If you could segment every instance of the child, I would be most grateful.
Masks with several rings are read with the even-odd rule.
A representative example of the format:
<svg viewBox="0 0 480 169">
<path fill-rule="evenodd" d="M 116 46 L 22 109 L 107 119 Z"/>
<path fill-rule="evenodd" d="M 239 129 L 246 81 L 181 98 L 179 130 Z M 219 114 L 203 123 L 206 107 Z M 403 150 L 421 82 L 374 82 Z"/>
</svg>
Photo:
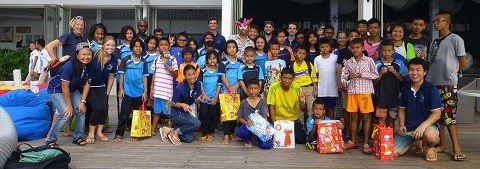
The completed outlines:
<svg viewBox="0 0 480 169">
<path fill-rule="evenodd" d="M 307 35 L 308 40 L 306 42 L 307 51 L 307 55 L 305 60 L 311 62 L 309 63 L 314 63 L 314 59 L 318 56 L 320 55 L 320 50 L 317 48 L 319 47 L 318 42 L 318 37 L 316 33 L 314 32 L 308 32 Z"/>
<path fill-rule="evenodd" d="M 269 48 L 269 52 L 272 56 L 271 60 L 266 61 L 265 64 L 265 71 L 267 76 L 265 84 L 265 88 L 264 91 L 268 91 L 268 89 L 269 85 L 275 82 L 280 80 L 280 74 L 283 68 L 286 68 L 286 64 L 284 60 L 279 59 L 278 57 L 280 50 L 280 46 L 279 42 L 275 41 L 270 44 Z M 263 92 L 265 93 L 265 98 L 267 98 L 267 92 Z"/>
<path fill-rule="evenodd" d="M 121 142 L 126 128 L 129 117 L 131 111 L 137 109 L 142 105 L 142 101 L 146 101 L 147 97 L 147 79 L 148 73 L 147 68 L 147 64 L 144 59 L 140 56 L 145 48 L 145 44 L 139 39 L 133 39 L 130 46 L 130 50 L 132 51 L 132 55 L 127 56 L 121 60 L 120 66 L 118 72 L 120 75 L 118 97 L 122 99 L 121 111 L 118 118 L 119 120 L 114 139 L 114 142 Z M 138 140 L 138 138 L 132 138 L 131 136 L 131 140 L 134 141 Z"/>
<path fill-rule="evenodd" d="M 321 100 L 317 99 L 315 100 L 314 100 L 312 104 L 312 108 L 314 113 L 308 116 L 306 123 L 306 127 L 308 135 L 308 141 L 306 144 L 308 149 L 313 150 L 317 147 L 317 124 L 324 120 L 332 120 L 327 116 L 325 116 L 325 103 Z M 341 130 L 342 129 L 344 128 L 343 124 L 339 121 L 338 126 Z"/>
<path fill-rule="evenodd" d="M 200 68 L 204 68 L 206 65 L 206 52 L 211 51 L 216 51 L 214 45 L 215 45 L 213 41 L 206 41 L 205 44 L 205 52 L 202 56 L 201 54 L 200 56 L 196 63 L 197 63 Z"/>
<path fill-rule="evenodd" d="M 120 34 L 120 38 L 124 40 L 117 48 L 121 51 L 120 52 L 121 57 L 117 59 L 119 60 L 118 62 L 120 65 L 121 61 L 120 60 L 132 54 L 132 52 L 130 48 L 131 41 L 133 40 L 135 33 L 136 35 L 135 30 L 132 26 L 128 25 L 122 27 Z"/>
<path fill-rule="evenodd" d="M 47 83 L 49 79 L 50 72 L 48 68 L 49 66 L 50 61 L 52 60 L 47 51 L 45 48 L 45 40 L 43 39 L 38 39 L 36 42 L 36 48 L 39 52 L 39 64 L 38 62 L 40 74 L 38 80 L 39 84 L 43 83 Z"/>
<path fill-rule="evenodd" d="M 173 95 L 173 84 L 174 78 L 176 78 L 178 74 L 178 68 L 175 57 L 165 52 L 155 59 L 153 66 L 154 73 L 152 78 L 151 87 L 150 97 L 154 99 L 154 112 L 152 124 L 152 135 L 155 136 L 156 134 L 155 130 L 160 118 L 161 113 L 166 116 L 170 116 L 170 102 Z M 165 45 L 167 41 L 163 40 L 163 45 Z"/>
<path fill-rule="evenodd" d="M 311 62 L 305 60 L 306 54 L 306 48 L 302 46 L 298 46 L 297 48 L 296 55 L 296 61 L 289 66 L 294 70 L 294 83 L 297 83 L 301 87 L 305 94 L 306 99 L 307 107 L 312 107 L 312 105 L 311 105 L 315 99 L 317 95 L 317 83 L 318 81 L 316 73 L 317 72 L 314 66 Z M 306 124 L 304 122 L 305 118 L 303 113 L 300 118 L 302 124 Z M 314 112 L 310 109 L 306 112 L 310 115 Z"/>
<path fill-rule="evenodd" d="M 249 31 L 248 30 L 248 35 L 249 39 L 255 42 L 255 39 L 259 37 L 260 29 L 257 25 L 251 25 Z"/>
<path fill-rule="evenodd" d="M 250 94 L 248 88 L 247 90 L 246 82 L 248 82 L 252 79 L 256 79 L 260 80 L 259 85 L 262 86 L 262 81 L 264 80 L 264 76 L 263 71 L 260 66 L 259 66 L 254 63 L 255 55 L 255 50 L 254 48 L 249 46 L 244 50 L 245 65 L 240 66 L 238 72 L 238 78 L 239 84 L 242 90 L 240 99 L 242 100 L 245 98 Z"/>
<path fill-rule="evenodd" d="M 217 64 L 218 57 L 215 51 L 210 51 L 206 53 L 208 57 L 207 60 L 208 65 L 202 70 L 201 74 L 198 79 L 202 84 L 203 93 L 206 97 L 200 104 L 200 118 L 202 129 L 202 135 L 199 139 L 200 142 L 210 141 L 214 139 L 213 134 L 215 131 L 215 125 L 218 120 L 220 108 L 218 101 L 219 94 L 221 90 L 221 76 L 224 76 L 223 64 Z"/>
<path fill-rule="evenodd" d="M 169 42 L 170 47 L 173 47 L 174 46 L 176 42 L 177 36 L 173 34 L 171 34 L 168 36 Z"/>
<path fill-rule="evenodd" d="M 266 74 L 265 63 L 268 59 L 266 47 L 266 40 L 263 36 L 259 36 L 254 40 L 255 44 L 256 53 L 255 60 L 255 64 L 261 67 L 263 71 L 264 75 Z"/>
<path fill-rule="evenodd" d="M 92 38 L 90 42 L 91 48 L 94 53 L 95 53 L 100 49 L 102 48 L 103 39 L 107 33 L 107 30 L 105 25 L 101 23 L 99 23 L 92 25 L 90 28 L 90 35 Z"/>
<path fill-rule="evenodd" d="M 28 70 L 29 72 L 25 80 L 25 82 L 33 81 L 38 80 L 39 72 L 40 60 L 39 61 L 40 56 L 40 53 L 36 48 L 35 42 L 32 42 L 28 45 L 30 53 Z"/>
<path fill-rule="evenodd" d="M 366 20 L 362 19 L 362 20 L 357 21 L 357 29 L 360 34 L 359 34 L 362 39 L 363 40 L 367 40 L 369 36 L 368 37 L 368 32 L 367 28 L 368 22 Z"/>
<path fill-rule="evenodd" d="M 286 67 L 288 67 L 295 59 L 292 48 L 290 46 L 286 46 L 284 45 L 286 37 L 286 33 L 284 30 L 280 29 L 279 29 L 276 34 L 278 45 L 279 43 L 279 53 L 277 57 L 280 59 L 281 59 L 286 63 Z M 269 57 L 269 58 L 273 58 L 274 57 L 270 57 L 271 55 L 270 53 Z"/>
<path fill-rule="evenodd" d="M 204 44 L 201 48 L 198 49 L 198 54 L 199 56 L 203 56 L 206 55 L 207 50 L 206 49 L 206 42 L 210 41 L 213 42 L 214 42 L 215 35 L 211 32 L 207 32 L 202 36 Z M 214 45 L 214 49 L 215 51 L 215 47 Z"/>
<path fill-rule="evenodd" d="M 233 40 L 228 40 L 225 47 L 224 51 L 227 56 L 220 61 L 224 65 L 225 71 L 225 78 L 223 92 L 227 92 L 235 96 L 240 93 L 239 86 L 240 88 L 239 81 L 239 68 L 244 64 L 243 61 L 238 58 L 238 48 L 237 43 Z M 224 139 L 222 143 L 226 145 L 229 144 L 229 138 L 233 140 L 235 137 L 235 131 L 236 121 L 227 121 L 222 123 L 223 125 Z"/>
<path fill-rule="evenodd" d="M 337 80 L 336 76 L 337 76 L 336 72 L 337 64 L 336 64 L 338 56 L 332 53 L 331 54 L 331 49 L 330 40 L 326 39 L 327 38 L 323 38 L 319 40 L 319 46 L 321 53 L 320 57 L 315 58 L 314 64 L 318 74 L 319 74 L 318 79 L 318 93 L 317 97 L 324 102 L 327 110 L 327 115 L 330 119 L 334 119 L 334 113 L 336 102 L 338 95 L 338 89 L 336 81 Z"/>
<path fill-rule="evenodd" d="M 360 120 L 357 112 L 360 111 L 362 119 L 364 136 L 364 140 L 363 153 L 371 153 L 371 149 L 368 144 L 368 140 L 370 133 L 371 122 L 370 113 L 374 111 L 372 100 L 372 95 L 374 92 L 373 84 L 372 80 L 378 78 L 378 73 L 375 68 L 375 64 L 372 58 L 363 55 L 363 42 L 361 38 L 355 38 L 350 42 L 349 46 L 352 53 L 353 57 L 345 62 L 345 71 L 342 75 L 342 78 L 350 81 L 348 85 L 347 108 L 347 112 L 351 112 L 351 140 L 347 142 L 346 147 L 348 149 L 358 148 L 356 137 L 357 135 L 357 128 Z"/>
<path fill-rule="evenodd" d="M 403 41 L 406 29 L 406 26 L 402 23 L 393 23 L 390 27 L 392 31 L 392 42 L 394 43 L 394 47 L 396 55 L 393 56 L 394 59 L 397 59 L 403 62 L 403 63 L 407 63 L 411 59 L 416 57 L 415 49 L 413 45 L 412 44 L 405 41 Z"/>
<path fill-rule="evenodd" d="M 265 142 L 259 139 L 250 131 L 246 128 L 254 123 L 254 122 L 248 118 L 251 113 L 258 112 L 263 118 L 267 119 L 269 114 L 267 105 L 265 100 L 259 97 L 258 96 L 261 88 L 260 81 L 255 79 L 250 79 L 247 84 L 248 88 L 248 97 L 241 101 L 237 114 L 237 118 L 241 125 L 237 130 L 236 135 L 244 141 L 246 147 L 251 147 L 255 139 L 258 139 L 258 144 L 261 149 L 271 149 L 273 145 L 272 139 Z"/>
<path fill-rule="evenodd" d="M 187 46 L 189 47 L 194 51 L 192 59 L 195 62 L 199 57 L 198 50 L 199 48 L 197 40 L 193 38 L 192 38 L 188 39 L 188 41 Z"/>
<path fill-rule="evenodd" d="M 147 95 L 150 96 L 151 94 L 152 78 L 155 70 L 153 64 L 155 59 L 160 56 L 159 52 L 157 50 L 157 46 L 158 42 L 156 37 L 152 35 L 146 38 L 145 42 L 147 46 L 147 50 L 142 57 L 145 61 L 147 64 L 147 68 L 149 75 L 147 78 L 148 85 L 146 86 L 148 87 L 147 91 L 148 91 Z M 151 106 L 153 105 L 146 105 L 148 106 L 147 109 L 149 110 L 153 110 Z M 154 135 L 157 133 L 153 132 L 151 133 Z M 152 102 L 148 101 L 151 103 L 154 103 Z"/>
<path fill-rule="evenodd" d="M 196 68 L 197 76 L 197 78 L 200 73 L 200 69 L 198 69 L 198 66 L 192 59 L 195 52 L 192 48 L 188 47 L 186 47 L 182 52 L 183 60 L 184 58 L 184 63 L 182 63 L 179 67 L 178 71 L 178 75 L 176 79 L 177 82 L 180 83 L 186 78 L 183 75 L 184 67 L 187 65 L 192 65 Z"/>
<path fill-rule="evenodd" d="M 391 97 L 394 96 L 398 96 L 400 91 L 401 84 L 406 74 L 405 69 L 405 64 L 401 60 L 395 59 L 392 56 L 394 52 L 394 45 L 392 41 L 386 40 L 387 41 L 382 41 L 380 46 L 383 56 L 380 60 L 376 61 L 376 68 L 379 73 L 379 76 L 376 80 L 377 82 L 375 90 L 376 96 L 376 111 L 375 116 L 379 118 L 379 125 L 386 125 L 386 123 L 388 127 L 394 128 L 394 124 L 397 114 L 399 103 L 398 97 Z"/>
<path fill-rule="evenodd" d="M 370 18 L 372 19 L 368 20 L 368 34 L 369 32 L 368 40 L 367 38 L 364 42 L 364 48 L 367 52 L 369 57 L 375 60 L 378 60 L 379 52 L 378 54 L 378 49 L 380 45 L 381 40 L 380 35 L 380 28 L 381 24 L 379 20 L 376 18 Z M 361 37 L 363 37 L 362 33 L 360 32 L 361 33 Z"/>
</svg>

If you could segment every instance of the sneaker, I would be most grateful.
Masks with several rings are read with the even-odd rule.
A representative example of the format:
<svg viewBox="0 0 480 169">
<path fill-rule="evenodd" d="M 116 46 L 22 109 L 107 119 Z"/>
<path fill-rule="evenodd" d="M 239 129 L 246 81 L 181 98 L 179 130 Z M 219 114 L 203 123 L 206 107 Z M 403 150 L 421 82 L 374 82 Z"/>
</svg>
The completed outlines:
<svg viewBox="0 0 480 169">
<path fill-rule="evenodd" d="M 346 146 L 345 146 L 347 150 L 350 149 L 358 149 L 359 146 L 354 144 L 350 139 L 346 144 Z"/>
<path fill-rule="evenodd" d="M 368 144 L 364 144 L 362 152 L 365 154 L 371 154 L 372 153 L 372 149 L 371 148 Z"/>
</svg>

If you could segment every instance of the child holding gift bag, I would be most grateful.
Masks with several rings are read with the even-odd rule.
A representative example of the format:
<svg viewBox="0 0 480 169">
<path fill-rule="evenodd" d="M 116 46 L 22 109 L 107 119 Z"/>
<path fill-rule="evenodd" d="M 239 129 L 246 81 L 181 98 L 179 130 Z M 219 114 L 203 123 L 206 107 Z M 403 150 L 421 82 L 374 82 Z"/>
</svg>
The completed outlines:
<svg viewBox="0 0 480 169">
<path fill-rule="evenodd" d="M 258 140 L 258 144 L 261 149 L 270 149 L 273 147 L 273 143 L 271 139 L 267 141 L 263 141 L 258 138 L 249 130 L 248 131 L 248 126 L 252 126 L 254 122 L 250 118 L 249 120 L 249 115 L 258 111 L 261 116 L 266 119 L 268 118 L 268 107 L 265 100 L 258 96 L 261 89 L 260 81 L 256 79 L 252 79 L 247 82 L 248 97 L 241 101 L 237 115 L 238 120 L 241 124 L 237 130 L 236 135 L 244 141 L 246 147 L 251 147 L 256 139 Z"/>
<path fill-rule="evenodd" d="M 312 150 L 315 149 L 317 142 L 317 128 L 316 124 L 324 120 L 332 120 L 327 116 L 325 116 L 325 104 L 322 100 L 316 99 L 315 101 L 314 99 L 312 106 L 313 114 L 308 116 L 306 123 L 306 127 L 308 134 L 308 141 L 306 144 L 308 149 Z M 337 126 L 342 129 L 345 127 L 343 125 L 340 121 Z"/>
</svg>

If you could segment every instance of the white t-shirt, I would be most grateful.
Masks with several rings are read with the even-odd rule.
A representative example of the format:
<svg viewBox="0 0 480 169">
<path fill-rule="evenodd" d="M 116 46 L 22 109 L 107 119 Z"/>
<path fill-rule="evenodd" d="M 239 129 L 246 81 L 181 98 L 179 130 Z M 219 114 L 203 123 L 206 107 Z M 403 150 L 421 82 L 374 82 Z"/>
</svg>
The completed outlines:
<svg viewBox="0 0 480 169">
<path fill-rule="evenodd" d="M 314 65 L 317 71 L 318 75 L 318 97 L 338 97 L 338 93 L 337 82 L 336 73 L 337 63 L 336 63 L 338 56 L 332 53 L 331 53 L 329 57 L 325 59 L 321 55 L 316 57 L 314 61 Z"/>
<path fill-rule="evenodd" d="M 39 65 L 40 67 L 40 53 L 37 49 L 33 50 L 30 54 L 29 63 L 29 71 L 32 71 L 37 73 L 41 72 L 38 70 L 40 70 Z M 35 57 L 37 57 L 37 62 L 35 66 L 34 65 L 35 61 Z"/>
<path fill-rule="evenodd" d="M 47 66 L 48 66 L 48 62 L 52 60 L 48 53 L 46 49 L 44 48 L 40 53 L 40 57 L 38 58 L 42 58 L 40 60 L 40 66 L 42 67 L 39 67 L 41 71 L 42 70 Z"/>
</svg>

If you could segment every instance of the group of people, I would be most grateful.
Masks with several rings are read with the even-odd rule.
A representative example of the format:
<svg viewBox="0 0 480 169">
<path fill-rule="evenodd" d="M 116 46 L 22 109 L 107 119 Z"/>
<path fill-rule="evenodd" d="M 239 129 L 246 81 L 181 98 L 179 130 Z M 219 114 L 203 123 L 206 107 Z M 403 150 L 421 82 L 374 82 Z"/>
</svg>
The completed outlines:
<svg viewBox="0 0 480 169">
<path fill-rule="evenodd" d="M 208 31 L 198 40 L 189 37 L 186 32 L 164 37 L 163 30 L 156 28 L 151 36 L 146 35 L 148 24 L 144 19 L 137 24 L 138 33 L 129 25 L 122 27 L 120 34 L 121 44 L 116 44 L 115 38 L 108 36 L 106 26 L 100 23 L 92 25 L 90 31 L 91 39 L 84 43 L 82 35 L 86 20 L 78 16 L 70 21 L 71 32 L 62 35 L 45 46 L 45 42 L 39 39 L 35 46 L 45 54 L 47 61 L 58 59 L 53 48 L 62 46 L 64 56 L 60 59 L 61 66 L 47 66 L 43 70 L 52 72 L 48 87 L 53 104 L 58 110 L 50 132 L 46 140 L 48 145 L 55 146 L 59 132 L 65 123 L 69 126 L 73 115 L 76 120 L 73 143 L 81 146 L 98 141 L 109 141 L 102 133 L 103 127 L 108 118 L 108 98 L 115 80 L 117 83 L 117 96 L 122 100 L 114 142 L 121 142 L 128 127 L 130 113 L 143 105 L 153 110 L 152 135 L 159 134 L 162 141 L 170 141 L 175 145 L 195 141 L 194 132 L 201 128 L 200 142 L 214 141 L 215 128 L 221 126 L 224 135 L 222 143 L 226 145 L 232 140 L 241 140 L 250 148 L 256 141 L 261 149 L 270 149 L 273 145 L 272 140 L 262 141 L 246 128 L 254 123 L 248 116 L 256 111 L 272 124 L 277 120 L 289 120 L 294 122 L 295 143 L 315 147 L 316 141 L 316 123 L 325 120 L 336 119 L 334 107 L 343 107 L 341 128 L 346 132 L 345 146 L 348 150 L 360 147 L 357 140 L 360 120 L 364 137 L 361 152 L 369 154 L 372 150 L 368 141 L 373 122 L 393 128 L 397 119 L 399 128 L 395 138 L 395 152 L 397 156 L 403 154 L 412 146 L 417 147 L 417 151 L 425 154 L 425 161 L 437 161 L 437 150 L 447 152 L 444 129 L 447 125 L 453 145 L 452 160 L 465 160 L 466 156 L 461 152 L 455 117 L 457 101 L 456 93 L 457 71 L 467 63 L 463 39 L 450 31 L 451 15 L 440 11 L 434 18 L 434 29 L 439 32 L 439 38 L 432 41 L 423 33 L 427 23 L 425 19 L 415 17 L 411 24 L 412 33 L 406 36 L 406 25 L 400 22 L 391 24 L 387 30 L 387 38 L 380 37 L 380 21 L 375 18 L 357 21 L 357 29 L 338 32 L 334 39 L 334 26 L 327 25 L 316 31 L 300 31 L 295 23 L 289 23 L 287 29 L 276 28 L 271 20 L 265 23 L 262 35 L 259 27 L 242 17 L 236 24 L 240 33 L 230 36 L 228 40 L 217 31 L 219 19 L 213 18 L 208 20 Z M 241 99 L 237 114 L 238 121 L 220 122 L 219 94 L 228 94 Z M 170 119 L 173 125 L 156 128 L 162 116 Z M 40 54 L 32 52 L 32 65 L 36 64 Z M 83 138 L 85 122 L 89 125 L 87 139 Z M 35 77 L 36 68 L 31 68 L 31 75 Z M 87 122 L 84 114 L 89 114 Z M 139 140 L 132 136 L 130 140 Z"/>
</svg>

